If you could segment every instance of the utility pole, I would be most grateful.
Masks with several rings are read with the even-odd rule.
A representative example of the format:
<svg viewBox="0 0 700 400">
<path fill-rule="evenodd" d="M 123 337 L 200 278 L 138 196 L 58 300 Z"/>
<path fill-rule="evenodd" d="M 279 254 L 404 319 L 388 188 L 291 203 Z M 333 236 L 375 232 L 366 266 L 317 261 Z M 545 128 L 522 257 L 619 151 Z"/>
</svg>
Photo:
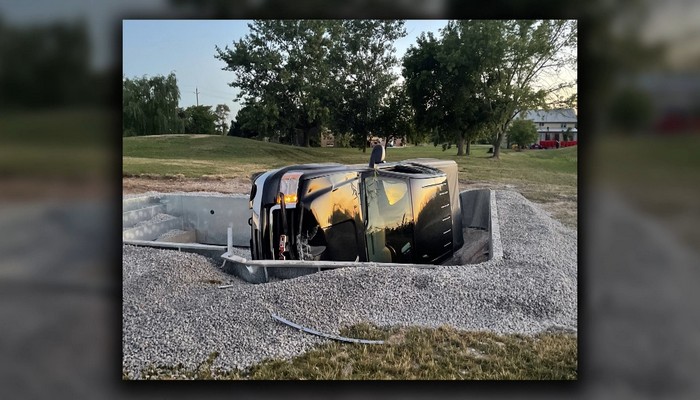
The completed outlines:
<svg viewBox="0 0 700 400">
<path fill-rule="evenodd" d="M 198 89 L 197 86 L 195 91 L 196 97 L 196 103 L 197 107 L 199 105 L 198 102 L 198 97 L 199 91 L 198 93 Z"/>
</svg>

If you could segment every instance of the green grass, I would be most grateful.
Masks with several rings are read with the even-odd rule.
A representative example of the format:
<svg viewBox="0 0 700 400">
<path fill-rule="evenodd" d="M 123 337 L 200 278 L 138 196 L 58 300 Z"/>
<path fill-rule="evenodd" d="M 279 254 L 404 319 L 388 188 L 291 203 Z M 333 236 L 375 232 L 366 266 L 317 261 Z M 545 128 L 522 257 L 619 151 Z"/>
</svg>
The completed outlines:
<svg viewBox="0 0 700 400">
<path fill-rule="evenodd" d="M 323 345 L 290 360 L 267 360 L 245 371 L 217 369 L 212 366 L 218 354 L 214 352 L 195 369 L 187 369 L 180 366 L 151 366 L 141 371 L 140 379 L 207 379 L 298 380 L 303 379 L 326 380 L 462 380 L 484 379 L 489 380 L 577 380 L 577 337 L 568 333 L 544 334 L 533 337 L 517 335 L 500 335 L 484 332 L 463 332 L 446 326 L 437 329 L 415 328 L 379 328 L 362 323 L 345 329 L 340 333 L 347 336 L 386 340 L 385 344 L 369 345 L 334 342 Z M 129 379 L 124 372 L 123 379 Z"/>
<path fill-rule="evenodd" d="M 249 178 L 253 172 L 266 170 L 292 164 L 320 162 L 356 163 L 365 164 L 370 155 L 357 149 L 341 148 L 303 148 L 239 138 L 223 136 L 187 135 L 169 135 L 165 136 L 133 137 L 123 138 L 123 176 L 181 176 L 193 178 L 212 175 L 227 178 Z M 577 148 L 573 147 L 556 150 L 528 150 L 520 152 L 504 150 L 499 160 L 492 159 L 487 152 L 489 145 L 473 145 L 470 157 L 458 157 L 454 147 L 445 151 L 440 147 L 425 145 L 387 150 L 387 161 L 398 161 L 411 158 L 424 157 L 455 160 L 458 164 L 460 179 L 475 183 L 484 182 L 514 186 L 530 198 L 540 201 L 555 201 L 562 197 L 575 199 L 577 191 Z"/>
</svg>

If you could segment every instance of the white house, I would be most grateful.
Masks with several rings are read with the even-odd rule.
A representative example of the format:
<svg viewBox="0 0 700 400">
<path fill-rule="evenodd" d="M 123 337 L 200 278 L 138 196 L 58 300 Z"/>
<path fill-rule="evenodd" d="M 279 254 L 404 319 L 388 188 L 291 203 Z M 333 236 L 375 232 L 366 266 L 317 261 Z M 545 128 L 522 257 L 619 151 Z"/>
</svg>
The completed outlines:
<svg viewBox="0 0 700 400">
<path fill-rule="evenodd" d="M 574 109 L 554 109 L 549 111 L 541 110 L 526 111 L 523 118 L 533 122 L 536 126 L 539 137 L 539 141 L 548 140 L 554 140 L 565 141 L 564 132 L 570 129 L 571 136 L 569 140 L 577 141 L 577 117 Z"/>
</svg>

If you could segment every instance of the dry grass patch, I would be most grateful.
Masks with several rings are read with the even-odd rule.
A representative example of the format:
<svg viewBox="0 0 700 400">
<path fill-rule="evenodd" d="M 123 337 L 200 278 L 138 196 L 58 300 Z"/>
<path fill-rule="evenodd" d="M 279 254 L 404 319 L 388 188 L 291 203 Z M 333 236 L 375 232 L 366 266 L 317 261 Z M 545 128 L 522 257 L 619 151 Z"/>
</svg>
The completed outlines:
<svg viewBox="0 0 700 400">
<path fill-rule="evenodd" d="M 532 337 L 517 335 L 501 335 L 485 332 L 466 332 L 447 327 L 434 329 L 422 328 L 380 328 L 367 324 L 360 324 L 342 330 L 341 335 L 360 338 L 386 340 L 384 345 L 370 345 L 329 342 L 291 360 L 267 360 L 245 371 L 216 369 L 211 366 L 218 355 L 214 352 L 194 370 L 187 370 L 180 366 L 170 367 L 164 366 L 148 368 L 142 371 L 141 379 L 231 379 L 296 380 L 493 380 L 577 380 L 577 337 L 569 333 L 547 333 Z"/>
</svg>

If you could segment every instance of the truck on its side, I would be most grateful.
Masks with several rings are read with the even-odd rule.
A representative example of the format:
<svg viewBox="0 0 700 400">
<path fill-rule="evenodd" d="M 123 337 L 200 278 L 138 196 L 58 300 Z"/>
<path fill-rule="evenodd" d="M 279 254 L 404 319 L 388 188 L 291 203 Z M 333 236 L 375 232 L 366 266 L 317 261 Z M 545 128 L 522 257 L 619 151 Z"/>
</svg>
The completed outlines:
<svg viewBox="0 0 700 400">
<path fill-rule="evenodd" d="M 254 179 L 248 204 L 252 211 L 249 221 L 251 232 L 250 246 L 252 260 L 358 261 L 369 261 L 387 263 L 439 264 L 449 259 L 463 243 L 456 164 L 453 160 L 415 159 L 389 163 L 384 163 L 384 147 L 375 146 L 369 165 L 345 165 L 333 163 L 294 165 L 265 172 Z M 262 267 L 238 265 L 235 272 L 246 281 L 254 283 L 266 282 L 267 276 Z"/>
</svg>

